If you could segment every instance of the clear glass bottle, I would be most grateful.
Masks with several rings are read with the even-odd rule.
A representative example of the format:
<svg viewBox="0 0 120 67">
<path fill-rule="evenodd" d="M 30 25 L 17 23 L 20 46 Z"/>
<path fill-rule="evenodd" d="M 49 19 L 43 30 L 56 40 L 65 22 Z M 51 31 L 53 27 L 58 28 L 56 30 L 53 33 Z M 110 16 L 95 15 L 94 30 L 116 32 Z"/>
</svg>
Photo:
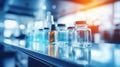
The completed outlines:
<svg viewBox="0 0 120 67">
<path fill-rule="evenodd" d="M 58 37 L 58 41 L 62 43 L 68 43 L 68 31 L 65 25 L 66 24 L 59 24 L 57 25 Z"/>
<path fill-rule="evenodd" d="M 72 45 L 75 41 L 75 34 L 74 36 L 75 32 L 75 27 L 74 26 L 70 26 L 69 28 L 68 26 L 68 45 L 71 46 L 72 46 Z"/>
<path fill-rule="evenodd" d="M 72 45 L 72 48 L 73 52 L 72 50 L 74 58 L 75 62 L 78 62 L 76 63 L 81 64 L 87 66 L 90 64 L 91 50 L 91 31 L 87 26 L 86 21 L 76 21 L 75 28 L 75 34 L 76 38 L 75 39 L 76 41 L 77 42 Z"/>
<path fill-rule="evenodd" d="M 32 30 L 31 31 L 27 33 L 26 38 L 26 48 L 31 49 L 32 49 L 33 37 L 33 33 L 31 33 L 35 31 Z"/>
<path fill-rule="evenodd" d="M 74 36 L 75 32 L 75 27 L 74 26 L 70 26 L 69 28 L 68 26 L 68 43 L 69 53 L 69 57 L 72 61 L 73 57 L 72 50 L 72 46 L 75 42 L 75 34 Z"/>
<path fill-rule="evenodd" d="M 48 10 L 46 18 L 44 22 L 44 31 L 43 29 L 44 35 L 43 34 L 44 38 L 44 44 L 45 52 L 43 53 L 48 54 L 48 45 L 50 44 L 49 39 L 49 35 L 51 22 L 51 16 L 52 16 L 50 12 Z M 52 19 L 52 21 L 53 21 L 53 20 Z"/>
<path fill-rule="evenodd" d="M 33 31 L 34 33 L 33 27 L 31 30 L 31 26 L 32 27 L 35 25 L 33 23 L 29 23 L 27 26 L 26 33 L 26 39 L 25 37 L 26 41 L 26 48 L 33 50 L 32 49 L 33 37 Z"/>
<path fill-rule="evenodd" d="M 37 20 L 39 21 L 35 21 L 34 24 L 33 30 L 34 29 L 33 35 L 33 39 L 32 50 L 38 51 L 42 53 L 44 53 L 45 48 L 44 50 L 43 36 L 43 20 Z"/>
<path fill-rule="evenodd" d="M 43 45 L 43 29 L 36 29 L 33 34 L 33 40 L 32 49 L 36 51 L 39 51 L 43 53 L 44 50 Z"/>
<path fill-rule="evenodd" d="M 50 44 L 49 39 L 49 35 L 50 29 L 47 27 L 45 27 L 43 32 L 44 34 L 43 36 L 44 40 L 44 44 L 45 52 L 43 53 L 47 54 L 48 52 L 48 45 Z"/>
<path fill-rule="evenodd" d="M 61 58 L 67 59 L 69 54 L 68 47 L 68 31 L 65 25 L 66 24 L 58 24 L 57 27 L 58 36 L 57 34 L 58 38 L 58 57 Z"/>
</svg>

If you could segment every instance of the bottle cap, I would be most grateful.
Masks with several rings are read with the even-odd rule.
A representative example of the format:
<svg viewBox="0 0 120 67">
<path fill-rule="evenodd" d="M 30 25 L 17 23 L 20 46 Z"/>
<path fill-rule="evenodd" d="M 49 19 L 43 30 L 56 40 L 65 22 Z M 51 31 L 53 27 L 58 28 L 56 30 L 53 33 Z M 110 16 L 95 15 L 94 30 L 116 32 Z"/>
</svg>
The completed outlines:
<svg viewBox="0 0 120 67">
<path fill-rule="evenodd" d="M 71 26 L 69 27 L 67 28 L 69 29 L 74 29 L 76 27 Z"/>
<path fill-rule="evenodd" d="M 56 30 L 55 26 L 56 25 L 52 24 L 51 30 Z"/>
<path fill-rule="evenodd" d="M 47 30 L 50 28 L 46 27 L 43 29 Z"/>
<path fill-rule="evenodd" d="M 76 21 L 75 25 L 76 24 L 86 24 L 86 21 Z"/>
<path fill-rule="evenodd" d="M 59 24 L 56 26 L 65 26 L 65 24 Z"/>
</svg>

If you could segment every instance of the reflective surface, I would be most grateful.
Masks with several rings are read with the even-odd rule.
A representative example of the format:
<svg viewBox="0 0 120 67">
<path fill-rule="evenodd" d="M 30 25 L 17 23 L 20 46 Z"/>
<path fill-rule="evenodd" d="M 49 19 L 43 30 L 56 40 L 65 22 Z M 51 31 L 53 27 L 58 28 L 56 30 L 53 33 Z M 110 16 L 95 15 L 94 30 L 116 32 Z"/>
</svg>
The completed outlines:
<svg viewBox="0 0 120 67">
<path fill-rule="evenodd" d="M 91 54 L 92 55 L 88 57 L 91 57 L 90 66 L 95 67 L 108 67 L 106 66 L 113 67 L 119 67 L 120 65 L 119 61 L 120 62 L 119 56 L 120 58 L 120 44 L 105 43 L 101 43 L 99 44 L 92 44 Z M 4 42 L 12 45 L 21 47 L 26 48 L 25 45 L 25 41 L 23 40 L 13 40 L 5 39 Z M 77 64 L 81 64 L 81 62 L 71 60 L 73 59 L 71 58 L 60 58 L 59 55 L 59 53 L 57 56 L 53 56 L 51 57 L 56 57 L 56 58 L 66 60 L 64 61 L 72 62 Z M 40 51 L 35 51 L 38 52 Z"/>
</svg>

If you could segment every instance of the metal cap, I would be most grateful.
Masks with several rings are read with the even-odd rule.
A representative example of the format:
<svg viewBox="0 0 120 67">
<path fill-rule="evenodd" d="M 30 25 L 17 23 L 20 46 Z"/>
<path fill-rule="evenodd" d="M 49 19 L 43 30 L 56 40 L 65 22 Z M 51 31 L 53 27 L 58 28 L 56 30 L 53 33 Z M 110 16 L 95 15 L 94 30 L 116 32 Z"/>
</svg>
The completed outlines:
<svg viewBox="0 0 120 67">
<path fill-rule="evenodd" d="M 56 26 L 65 26 L 65 24 L 59 24 Z"/>
<path fill-rule="evenodd" d="M 69 27 L 67 28 L 69 29 L 74 29 L 76 27 L 71 26 Z"/>
</svg>

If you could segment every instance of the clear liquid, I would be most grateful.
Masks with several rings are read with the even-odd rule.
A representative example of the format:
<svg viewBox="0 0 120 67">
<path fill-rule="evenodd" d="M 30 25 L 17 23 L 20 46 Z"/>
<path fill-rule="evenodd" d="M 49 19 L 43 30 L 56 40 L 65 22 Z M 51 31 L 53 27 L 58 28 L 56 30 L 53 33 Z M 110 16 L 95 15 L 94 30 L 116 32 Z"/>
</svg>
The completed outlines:
<svg viewBox="0 0 120 67">
<path fill-rule="evenodd" d="M 67 59 L 69 58 L 69 47 L 67 43 L 65 42 L 59 42 L 58 47 L 58 58 Z"/>
<path fill-rule="evenodd" d="M 33 34 L 32 49 L 32 50 L 37 51 L 39 51 L 43 53 L 45 49 L 44 50 L 43 39 L 43 30 L 36 30 Z"/>
<path fill-rule="evenodd" d="M 44 43 L 46 46 L 49 45 L 49 30 L 44 30 Z"/>
<path fill-rule="evenodd" d="M 62 31 L 58 32 L 58 41 L 65 42 L 69 41 L 68 40 L 68 33 L 65 31 Z"/>
<path fill-rule="evenodd" d="M 26 38 L 26 48 L 31 49 L 32 49 L 33 36 L 33 34 L 28 34 L 28 36 Z"/>
<path fill-rule="evenodd" d="M 65 58 L 63 59 L 68 58 L 69 53 L 68 46 L 68 32 L 64 30 L 60 31 L 58 31 L 58 57 L 61 58 Z"/>
<path fill-rule="evenodd" d="M 68 35 L 68 45 L 71 46 L 72 46 L 72 45 L 75 40 L 75 32 L 73 30 L 69 30 Z"/>
<path fill-rule="evenodd" d="M 73 59 L 74 61 L 75 59 L 75 62 L 79 64 L 86 65 L 84 66 L 90 65 L 91 53 L 91 49 L 90 44 L 86 43 L 88 44 L 79 44 L 79 46 L 77 45 L 72 47 L 72 53 L 71 51 Z"/>
<path fill-rule="evenodd" d="M 49 39 L 49 29 L 46 30 L 45 28 L 44 33 L 44 46 L 45 50 L 44 53 L 47 54 L 48 54 L 48 45 L 50 44 Z"/>
</svg>

